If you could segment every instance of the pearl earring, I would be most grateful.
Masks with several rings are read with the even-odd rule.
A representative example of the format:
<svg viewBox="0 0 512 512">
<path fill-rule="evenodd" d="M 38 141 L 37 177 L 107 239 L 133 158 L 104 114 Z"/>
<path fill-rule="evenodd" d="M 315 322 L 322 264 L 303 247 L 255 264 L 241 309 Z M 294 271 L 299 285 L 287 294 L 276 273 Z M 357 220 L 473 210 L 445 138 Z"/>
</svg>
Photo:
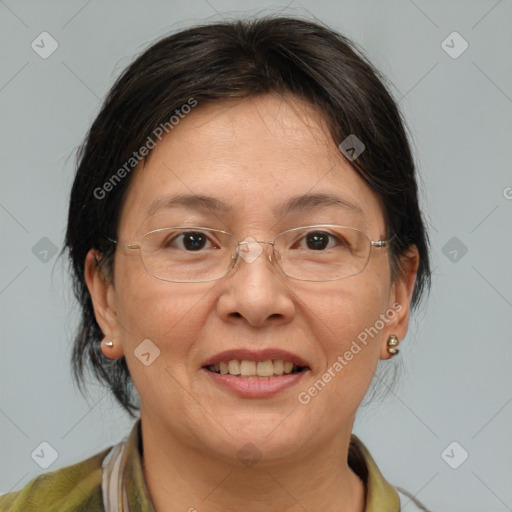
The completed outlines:
<svg viewBox="0 0 512 512">
<path fill-rule="evenodd" d="M 396 335 L 390 335 L 387 342 L 387 349 L 388 353 L 392 356 L 394 356 L 399 353 L 399 352 L 398 348 L 396 348 L 399 344 L 400 342 L 397 337 Z"/>
</svg>

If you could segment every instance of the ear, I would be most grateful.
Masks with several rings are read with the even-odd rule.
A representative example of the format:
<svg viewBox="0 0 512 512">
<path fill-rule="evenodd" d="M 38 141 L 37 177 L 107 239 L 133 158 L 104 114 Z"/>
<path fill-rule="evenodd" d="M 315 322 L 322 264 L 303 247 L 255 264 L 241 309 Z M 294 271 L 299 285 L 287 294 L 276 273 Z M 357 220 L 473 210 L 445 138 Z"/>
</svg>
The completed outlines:
<svg viewBox="0 0 512 512">
<path fill-rule="evenodd" d="M 102 351 L 105 356 L 114 359 L 121 358 L 124 354 L 120 337 L 119 325 L 117 321 L 115 288 L 113 282 L 109 282 L 105 276 L 103 276 L 98 263 L 100 258 L 99 252 L 92 248 L 86 255 L 84 272 L 86 282 L 93 306 L 96 320 L 106 340 L 114 341 L 114 347 L 107 347 L 102 343 Z"/>
<path fill-rule="evenodd" d="M 380 355 L 380 359 L 388 359 L 392 357 L 388 352 L 386 343 L 390 335 L 396 335 L 400 342 L 404 339 L 408 330 L 411 306 L 411 301 L 415 283 L 416 276 L 419 264 L 419 254 L 416 246 L 411 246 L 407 252 L 401 259 L 401 266 L 403 270 L 392 284 L 390 294 L 388 306 L 388 312 L 394 312 L 392 318 L 390 313 L 387 321 L 381 348 Z"/>
</svg>

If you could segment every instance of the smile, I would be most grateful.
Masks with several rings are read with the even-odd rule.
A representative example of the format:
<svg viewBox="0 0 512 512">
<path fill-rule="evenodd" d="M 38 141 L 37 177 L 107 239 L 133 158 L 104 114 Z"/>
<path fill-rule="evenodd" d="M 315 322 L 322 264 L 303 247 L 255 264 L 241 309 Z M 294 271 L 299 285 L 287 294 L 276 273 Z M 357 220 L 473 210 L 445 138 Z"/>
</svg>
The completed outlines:
<svg viewBox="0 0 512 512">
<path fill-rule="evenodd" d="M 232 359 L 227 361 L 221 361 L 216 364 L 209 365 L 205 368 L 211 372 L 223 375 L 230 374 L 228 375 L 246 378 L 255 377 L 262 379 L 268 379 L 300 372 L 307 368 L 298 366 L 291 361 L 275 360 L 270 359 L 262 361 L 244 360 Z"/>
</svg>

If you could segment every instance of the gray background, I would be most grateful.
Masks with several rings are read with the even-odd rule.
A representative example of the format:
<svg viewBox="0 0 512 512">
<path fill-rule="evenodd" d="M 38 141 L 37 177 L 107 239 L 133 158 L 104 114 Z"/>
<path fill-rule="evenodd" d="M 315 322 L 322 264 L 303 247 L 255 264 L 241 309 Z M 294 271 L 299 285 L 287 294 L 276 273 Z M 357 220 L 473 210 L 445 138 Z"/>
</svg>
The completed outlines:
<svg viewBox="0 0 512 512">
<path fill-rule="evenodd" d="M 59 453 L 48 471 L 82 460 L 120 440 L 129 431 L 132 421 L 118 408 L 105 390 L 92 382 L 88 403 L 73 387 L 68 361 L 77 314 L 63 264 L 51 250 L 62 246 L 69 192 L 74 172 L 74 153 L 99 109 L 100 102 L 121 70 L 153 39 L 195 23 L 251 14 L 284 13 L 318 19 L 354 39 L 392 82 L 392 89 L 407 119 L 423 180 L 423 204 L 429 221 L 434 263 L 433 290 L 426 308 L 418 314 L 400 351 L 404 369 L 401 382 L 383 403 L 375 402 L 359 411 L 355 431 L 369 447 L 387 480 L 408 490 L 435 511 L 512 511 L 512 378 L 512 291 L 511 251 L 512 175 L 510 163 L 512 100 L 512 4 L 509 0 L 453 1 L 399 0 L 387 1 L 293 1 L 286 5 L 268 1 L 200 0 L 174 1 L 0 1 L 0 36 L 2 52 L 0 90 L 1 189 L 0 194 L 1 251 L 0 304 L 2 335 L 0 423 L 1 493 L 17 489 L 44 471 L 30 456 L 45 440 Z M 457 59 L 449 56 L 440 43 L 456 30 L 470 46 Z M 58 49 L 44 60 L 30 45 L 45 30 L 58 42 Z M 460 39 L 448 41 L 452 53 L 462 48 Z M 455 470 L 447 464 L 458 465 L 465 449 L 470 457 Z M 462 446 L 443 452 L 454 441 Z"/>
</svg>

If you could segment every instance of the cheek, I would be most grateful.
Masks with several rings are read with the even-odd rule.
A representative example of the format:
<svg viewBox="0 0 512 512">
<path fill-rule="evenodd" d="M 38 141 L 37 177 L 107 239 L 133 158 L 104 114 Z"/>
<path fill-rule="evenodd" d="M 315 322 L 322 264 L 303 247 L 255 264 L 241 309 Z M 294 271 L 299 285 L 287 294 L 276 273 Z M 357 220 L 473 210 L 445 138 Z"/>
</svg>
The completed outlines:
<svg viewBox="0 0 512 512">
<path fill-rule="evenodd" d="M 388 294 L 389 286 L 381 279 L 376 279 L 369 275 L 361 274 L 339 284 L 334 285 L 330 288 L 325 287 L 317 298 L 317 301 L 310 305 L 311 315 L 311 321 L 315 323 L 322 334 L 318 340 L 325 340 L 324 347 L 326 354 L 331 358 L 349 349 L 353 340 L 364 341 L 364 333 L 377 324 L 378 332 L 382 330 L 381 322 L 377 323 L 380 317 L 385 311 L 388 301 Z M 374 340 L 377 336 L 373 330 L 370 340 Z"/>
<path fill-rule="evenodd" d="M 148 275 L 135 276 L 131 277 L 127 275 L 119 289 L 120 299 L 118 314 L 124 352 L 131 377 L 143 405 L 153 410 L 153 414 L 166 416 L 166 410 L 185 411 L 190 400 L 189 393 L 191 386 L 190 376 L 195 374 L 191 370 L 194 361 L 195 343 L 200 336 L 200 330 L 205 323 L 209 304 L 209 289 L 213 285 L 204 286 L 200 289 L 192 286 L 182 287 L 177 283 L 170 283 L 158 280 Z M 145 340 L 150 340 L 153 345 L 149 344 L 151 363 L 147 365 L 139 357 L 146 352 L 148 345 L 140 345 Z M 174 423 L 176 428 L 180 428 L 181 415 L 177 415 L 174 419 L 165 419 Z M 152 349 L 158 355 L 153 359 Z"/>
<path fill-rule="evenodd" d="M 316 301 L 309 304 L 309 316 L 308 321 L 323 364 L 316 374 L 312 387 L 304 390 L 301 403 L 309 402 L 313 409 L 319 414 L 326 414 L 335 405 L 336 414 L 340 419 L 350 417 L 358 407 L 372 380 L 379 358 L 383 323 L 380 319 L 387 306 L 387 287 L 383 281 L 362 274 L 343 283 L 343 287 L 324 288 L 322 295 Z"/>
<path fill-rule="evenodd" d="M 126 272 L 121 275 L 117 292 L 119 298 L 118 309 L 118 319 L 121 329 L 127 360 L 142 341 L 148 339 L 152 341 L 165 355 L 169 355 L 167 363 L 178 363 L 182 364 L 206 319 L 208 297 L 208 293 L 212 285 L 204 286 L 199 290 L 200 285 L 192 286 L 185 284 L 165 282 L 152 277 L 142 269 L 142 272 Z"/>
</svg>

